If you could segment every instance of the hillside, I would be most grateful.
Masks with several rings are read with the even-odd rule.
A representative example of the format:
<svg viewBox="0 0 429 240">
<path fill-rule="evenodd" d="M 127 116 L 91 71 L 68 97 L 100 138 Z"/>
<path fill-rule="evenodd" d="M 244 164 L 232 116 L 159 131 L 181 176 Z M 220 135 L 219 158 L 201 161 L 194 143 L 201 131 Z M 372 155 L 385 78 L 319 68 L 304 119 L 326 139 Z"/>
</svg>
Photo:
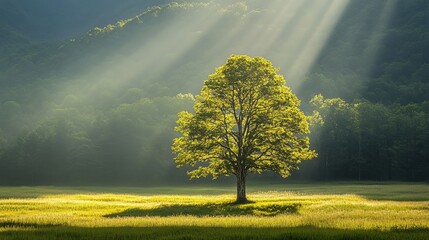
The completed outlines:
<svg viewBox="0 0 429 240">
<path fill-rule="evenodd" d="M 149 181 L 163 182 L 167 175 L 171 181 L 186 179 L 185 172 L 175 169 L 170 149 L 171 140 L 175 135 L 173 128 L 177 112 L 191 108 L 195 94 L 199 92 L 204 79 L 231 54 L 259 55 L 270 59 L 285 77 L 288 84 L 303 102 L 303 107 L 308 113 L 317 108 L 326 120 L 330 118 L 332 125 L 327 124 L 314 131 L 314 145 L 319 153 L 319 159 L 304 165 L 301 177 L 320 178 L 330 175 L 334 179 L 411 180 L 426 180 L 428 131 L 429 53 L 429 2 L 424 0 L 411 0 L 407 2 L 358 0 L 332 2 L 325 0 L 317 1 L 258 1 L 195 1 L 163 4 L 148 8 L 164 1 L 100 1 L 61 0 L 52 5 L 49 0 L 23 1 L 4 1 L 0 3 L 0 33 L 5 33 L 0 40 L 0 184 L 44 184 L 95 183 L 136 184 Z M 314 106 L 308 103 L 313 96 L 320 93 L 325 96 Z M 327 170 L 328 155 L 339 161 L 329 161 L 333 166 Z M 387 166 L 391 169 L 382 176 L 377 174 Z M 408 132 L 401 131 L 400 126 L 409 125 Z M 336 146 L 343 146 L 344 151 L 334 151 Z M 64 14 L 57 9 L 68 9 Z M 389 120 L 381 123 L 380 117 Z M 414 156 L 411 160 L 402 156 Z"/>
<path fill-rule="evenodd" d="M 270 16 L 281 0 L 264 6 L 257 1 L 231 4 L 220 1 L 203 4 L 189 4 L 185 7 L 167 5 L 162 8 L 142 12 L 139 17 L 123 18 L 104 25 L 105 21 L 85 20 L 85 16 L 78 18 L 87 24 L 73 23 L 84 31 L 63 23 L 57 23 L 61 28 L 74 33 L 76 37 L 68 41 L 33 46 L 12 52 L 8 58 L 0 60 L 0 66 L 3 70 L 2 83 L 8 85 L 18 81 L 33 82 L 35 78 L 48 78 L 50 72 L 57 77 L 70 77 L 71 72 L 85 73 L 92 70 L 84 69 L 89 66 L 98 67 L 102 58 L 117 59 L 126 66 L 126 62 L 141 49 L 160 53 L 160 61 L 174 61 L 167 56 L 162 56 L 163 52 L 183 54 L 180 62 L 172 64 L 172 69 L 163 69 L 158 71 L 171 75 L 177 76 L 177 71 L 170 74 L 170 70 L 176 71 L 187 67 L 199 77 L 182 76 L 163 84 L 162 87 L 170 87 L 171 82 L 184 81 L 177 85 L 184 87 L 173 92 L 159 93 L 163 95 L 171 95 L 180 92 L 197 92 L 200 85 L 190 86 L 201 81 L 210 70 L 222 63 L 222 59 L 233 53 L 245 53 L 251 55 L 261 55 L 270 59 L 279 67 L 297 93 L 308 100 L 317 93 L 330 97 L 341 97 L 349 100 L 364 98 L 378 102 L 395 103 L 423 102 L 426 98 L 425 94 L 428 84 L 428 35 L 428 22 L 425 17 L 429 14 L 429 5 L 426 1 L 414 0 L 401 7 L 390 2 L 352 1 L 338 19 L 325 45 L 322 41 L 314 43 L 322 48 L 312 64 L 305 62 L 301 53 L 307 53 L 308 43 L 290 43 L 281 40 L 303 38 L 301 31 L 315 31 L 310 23 L 297 31 L 294 26 L 287 26 L 282 30 L 282 21 L 271 21 Z M 26 42 L 30 31 L 24 27 L 26 34 L 16 32 L 7 35 L 10 41 Z M 109 12 L 109 8 L 115 8 L 114 4 L 108 2 L 93 14 L 94 20 L 98 14 Z M 91 7 L 76 2 L 69 14 L 79 11 L 78 7 L 91 9 L 98 5 L 91 0 Z M 148 78 L 148 75 L 159 75 L 154 69 L 137 74 L 136 79 Z M 309 22 L 318 20 L 304 15 L 302 20 Z M 130 0 L 120 8 L 125 9 L 135 3 Z M 299 62 L 308 70 L 297 70 Z M 115 19 L 113 13 L 103 19 Z M 180 28 L 181 34 L 177 34 L 174 28 Z M 99 25 L 88 31 L 90 25 Z M 160 75 L 154 79 L 158 85 Z M 63 4 L 72 4 L 67 1 L 59 1 Z M 80 37 L 78 32 L 88 32 Z M 255 37 L 259 32 L 263 37 Z M 195 63 L 205 63 L 203 67 Z M 377 16 L 380 11 L 385 15 Z M 163 67 L 162 62 L 155 64 Z M 255 43 L 248 39 L 255 38 Z M 12 28 L 3 29 L 10 32 Z M 330 30 L 326 27 L 321 30 Z"/>
<path fill-rule="evenodd" d="M 8 39 L 10 35 L 21 35 L 32 42 L 49 42 L 57 40 L 64 40 L 68 38 L 75 37 L 83 34 L 91 28 L 102 25 L 106 25 L 112 22 L 117 21 L 127 16 L 135 15 L 144 9 L 153 6 L 163 4 L 166 0 L 151 0 L 147 1 L 131 0 L 116 1 L 112 0 L 93 0 L 89 1 L 81 0 L 63 0 L 59 1 L 43 0 L 34 1 L 30 0 L 22 0 L 18 1 L 10 0 L 2 0 L 0 3 L 0 22 L 5 28 L 9 29 L 12 33 L 0 35 L 0 42 L 4 43 L 4 39 Z"/>
<path fill-rule="evenodd" d="M 395 1 L 371 1 L 366 0 L 351 2 L 330 38 L 313 69 L 307 84 L 303 86 L 305 92 L 311 91 L 310 95 L 320 92 L 329 97 L 340 97 L 352 100 L 356 98 L 364 98 L 376 102 L 406 104 L 412 102 L 416 103 L 428 100 L 429 84 L 429 2 L 422 0 L 414 0 L 395 4 Z M 326 88 L 332 88 L 329 92 Z"/>
</svg>

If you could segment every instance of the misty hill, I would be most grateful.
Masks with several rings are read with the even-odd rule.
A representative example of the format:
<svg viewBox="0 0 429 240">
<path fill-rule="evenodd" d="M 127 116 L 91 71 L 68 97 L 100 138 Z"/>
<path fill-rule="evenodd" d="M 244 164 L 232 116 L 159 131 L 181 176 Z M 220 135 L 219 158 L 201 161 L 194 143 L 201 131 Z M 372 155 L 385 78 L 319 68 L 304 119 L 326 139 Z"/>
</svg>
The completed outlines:
<svg viewBox="0 0 429 240">
<path fill-rule="evenodd" d="M 312 85 L 316 89 L 326 89 L 327 87 L 337 89 L 329 96 L 338 96 L 348 99 L 362 97 L 372 101 L 388 103 L 399 103 L 420 102 L 428 99 L 429 85 L 429 23 L 428 19 L 429 13 L 429 2 L 422 0 L 412 0 L 394 5 L 385 3 L 392 3 L 396 1 L 352 1 L 330 38 L 313 71 L 325 75 L 309 81 L 305 87 Z M 360 90 L 361 94 L 350 92 Z M 321 90 L 325 95 L 329 92 Z"/>
<path fill-rule="evenodd" d="M 0 31 L 3 31 L 0 35 L 0 42 L 3 46 L 6 42 L 10 44 L 16 43 L 18 39 L 29 42 L 43 42 L 55 40 L 62 40 L 84 34 L 89 29 L 114 22 L 128 16 L 136 15 L 141 12 L 145 8 L 165 3 L 167 1 L 159 0 L 140 1 L 138 0 L 124 0 L 120 1 L 110 0 L 93 0 L 89 1 L 81 0 L 63 0 L 59 1 L 47 0 L 40 0 L 36 1 L 28 0 L 22 0 L 18 1 L 12 0 L 2 0 L 0 3 Z"/>
<path fill-rule="evenodd" d="M 258 1 L 250 1 L 246 4 L 241 3 L 219 2 L 169 5 L 142 12 L 139 16 L 112 21 L 109 25 L 100 25 L 82 35 L 65 42 L 38 45 L 7 54 L 9 57 L 0 62 L 3 72 L 2 84 L 7 86 L 17 82 L 34 82 L 34 78 L 69 77 L 71 73 L 86 73 L 94 70 L 86 67 L 94 67 L 94 63 L 107 58 L 112 62 L 123 63 L 122 67 L 126 67 L 139 50 L 146 51 L 145 55 L 159 55 L 149 60 L 160 68 L 143 69 L 133 77 L 141 83 L 141 79 L 150 80 L 161 87 L 150 86 L 160 92 L 155 95 L 173 95 L 179 92 L 197 92 L 201 82 L 210 70 L 221 64 L 223 59 L 233 53 L 245 53 L 251 55 L 261 55 L 273 60 L 275 64 L 281 68 L 289 83 L 298 94 L 308 100 L 315 94 L 320 93 L 330 97 L 338 96 L 347 99 L 363 98 L 389 103 L 399 102 L 404 103 L 425 101 L 428 88 L 428 15 L 429 4 L 423 0 L 414 0 L 394 6 L 391 2 L 353 1 L 349 4 L 333 29 L 323 28 L 334 32 L 328 36 L 315 36 L 320 38 L 329 37 L 326 46 L 318 42 L 314 43 L 322 48 L 317 58 L 310 64 L 302 58 L 309 43 L 289 43 L 284 39 L 306 38 L 302 32 L 314 31 L 312 23 L 319 21 L 304 15 L 300 18 L 310 23 L 297 29 L 293 26 L 282 26 L 281 21 L 273 23 L 270 16 L 278 5 L 282 5 L 281 0 L 274 4 L 262 4 Z M 96 0 L 83 3 L 74 1 L 59 1 L 60 6 L 50 6 L 54 9 L 72 5 L 69 15 L 78 12 L 84 16 L 76 18 L 85 23 L 74 22 L 69 26 L 65 23 L 58 22 L 59 28 L 75 33 L 82 32 L 87 27 L 114 18 L 114 14 L 109 11 L 117 6 L 109 2 L 100 5 Z M 87 9 L 94 19 L 102 13 L 109 13 L 102 21 L 88 20 L 80 9 Z M 118 12 L 125 13 L 132 10 L 129 6 L 138 6 L 131 11 L 135 11 L 139 6 L 136 1 L 129 0 L 122 4 L 120 9 L 129 9 Z M 25 41 L 23 32 L 32 32 L 27 29 L 8 36 Z M 175 61 L 167 55 L 173 53 L 182 53 L 181 61 Z M 159 90 L 171 87 L 172 81 L 182 88 L 173 87 L 174 91 Z M 164 69 L 165 59 L 171 62 L 169 69 Z M 153 91 L 148 85 L 143 83 L 144 88 L 153 95 Z M 99 5 L 103 6 L 93 13 L 91 9 Z M 32 28 L 36 33 L 45 34 L 40 29 Z M 290 15 L 299 10 L 291 8 Z M 65 36 L 68 34 L 59 32 L 57 36 Z M 187 76 L 185 72 L 192 72 L 192 76 Z M 147 7 L 151 2 L 144 1 Z M 165 83 L 159 83 L 161 77 Z"/>
<path fill-rule="evenodd" d="M 308 102 L 314 95 L 320 93 L 329 98 L 340 97 L 351 102 L 357 99 L 369 100 L 370 110 L 376 102 L 392 116 L 402 111 L 390 104 L 418 104 L 415 111 L 428 114 L 425 103 L 428 99 L 429 72 L 429 1 L 415 0 L 405 2 L 360 0 L 344 1 L 269 1 L 195 1 L 163 4 L 148 8 L 159 1 L 106 1 L 44 0 L 36 1 L 2 1 L 0 5 L 0 30 L 1 34 L 0 77 L 0 180 L 4 183 L 36 184 L 57 183 L 139 183 L 147 181 L 161 181 L 167 176 L 181 180 L 185 179 L 184 172 L 175 169 L 170 149 L 174 123 L 178 111 L 192 108 L 193 95 L 198 93 L 205 78 L 231 54 L 259 55 L 270 59 L 286 78 L 287 83 L 302 100 L 305 108 L 309 109 Z M 375 158 L 373 152 L 368 152 L 367 160 Z M 405 173 L 400 172 L 397 178 L 407 178 Z M 368 174 L 368 179 L 374 179 L 374 175 Z M 57 9 L 68 9 L 64 13 Z"/>
</svg>

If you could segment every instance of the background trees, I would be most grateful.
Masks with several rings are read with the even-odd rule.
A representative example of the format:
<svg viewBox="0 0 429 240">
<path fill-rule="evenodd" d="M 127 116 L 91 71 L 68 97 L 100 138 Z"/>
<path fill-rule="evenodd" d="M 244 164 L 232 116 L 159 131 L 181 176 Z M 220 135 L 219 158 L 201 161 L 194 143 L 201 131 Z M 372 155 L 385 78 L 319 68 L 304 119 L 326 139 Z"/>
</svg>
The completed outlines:
<svg viewBox="0 0 429 240">
<path fill-rule="evenodd" d="M 273 15 L 279 12 L 271 6 L 285 6 L 284 0 L 258 1 L 192 1 L 188 4 L 173 4 L 147 9 L 154 1 L 84 1 L 62 0 L 53 4 L 49 0 L 0 1 L 0 133 L 0 184 L 141 184 L 167 181 L 174 183 L 187 180 L 185 170 L 176 170 L 170 150 L 170 142 L 176 136 L 173 129 L 177 112 L 190 109 L 193 104 L 192 98 L 201 88 L 201 82 L 214 67 L 220 65 L 231 53 L 244 53 L 267 57 L 280 67 L 292 89 L 302 101 L 302 109 L 311 114 L 315 107 L 324 118 L 324 125 L 312 129 L 312 144 L 319 153 L 319 159 L 302 163 L 301 170 L 291 175 L 305 179 L 418 180 L 428 180 L 428 100 L 429 28 L 428 24 L 429 0 L 393 1 L 351 0 L 345 11 L 309 72 L 301 78 L 293 79 L 287 75 L 291 53 L 297 52 L 286 47 L 296 26 L 303 32 L 313 33 L 313 25 L 295 24 L 301 20 L 287 21 L 287 28 L 273 23 Z M 278 34 L 270 46 L 253 41 L 252 32 L 264 39 L 260 32 L 266 30 Z M 319 92 L 325 97 L 317 107 L 307 103 Z M 378 21 L 385 6 L 391 6 L 389 19 Z M 317 6 L 310 0 L 292 0 L 302 5 Z M 47 15 L 55 18 L 46 29 L 46 18 L 36 18 Z M 78 22 L 66 16 L 74 16 L 85 8 Z M 262 53 L 251 52 L 258 48 L 265 49 Z M 35 176 L 45 175 L 49 177 L 38 180 Z M 140 62 L 149 63 L 149 67 L 143 68 Z M 250 42 L 251 47 L 244 46 L 244 42 Z M 283 13 L 279 18 L 289 16 Z M 303 11 L 310 13 L 304 6 Z"/>
<path fill-rule="evenodd" d="M 338 98 L 334 99 L 324 99 L 321 95 L 317 95 L 311 101 L 323 120 L 323 124 L 314 131 L 312 135 L 316 142 L 316 148 L 319 154 L 318 163 L 319 172 L 316 178 L 325 179 L 340 179 L 389 181 L 394 180 L 423 181 L 428 179 L 427 169 L 428 171 L 427 144 L 429 127 L 428 122 L 429 112 L 427 108 L 429 102 L 424 102 L 420 104 L 398 105 L 387 106 L 366 101 L 356 101 L 352 103 L 348 103 Z"/>
</svg>

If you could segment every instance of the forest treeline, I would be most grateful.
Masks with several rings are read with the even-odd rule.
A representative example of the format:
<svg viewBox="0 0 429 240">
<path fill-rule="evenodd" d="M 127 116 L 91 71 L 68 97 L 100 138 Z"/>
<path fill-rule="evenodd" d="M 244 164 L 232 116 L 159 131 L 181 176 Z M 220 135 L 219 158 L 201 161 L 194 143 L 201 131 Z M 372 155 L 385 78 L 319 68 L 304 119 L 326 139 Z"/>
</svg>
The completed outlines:
<svg viewBox="0 0 429 240">
<path fill-rule="evenodd" d="M 310 117 L 312 124 L 312 143 L 320 157 L 312 164 L 316 171 L 311 175 L 317 179 L 334 180 L 364 180 L 387 181 L 397 180 L 410 181 L 427 181 L 429 177 L 428 173 L 429 169 L 429 101 L 416 104 L 401 105 L 397 104 L 387 106 L 379 103 L 372 103 L 365 100 L 361 100 L 349 103 L 339 98 L 326 99 L 321 95 L 317 95 L 310 101 L 315 111 Z"/>
<path fill-rule="evenodd" d="M 120 103 L 115 108 L 104 111 L 80 110 L 71 104 L 57 108 L 51 117 L 41 122 L 32 130 L 27 132 L 15 141 L 7 143 L 5 138 L 0 138 L 1 145 L 0 154 L 0 183 L 8 184 L 136 184 L 183 182 L 187 180 L 186 170 L 176 169 L 170 148 L 173 138 L 177 135 L 173 132 L 178 110 L 191 110 L 194 97 L 190 94 L 180 94 L 174 97 L 141 98 L 140 90 L 135 88 L 127 91 L 122 97 L 130 103 Z M 311 101 L 312 112 L 309 116 L 312 146 L 318 152 L 319 158 L 304 163 L 301 171 L 295 173 L 300 179 L 325 180 L 424 181 L 428 181 L 429 161 L 429 102 L 404 105 L 395 104 L 388 106 L 367 101 L 346 102 L 339 98 L 326 99 L 317 94 Z"/>
<path fill-rule="evenodd" d="M 180 175 L 172 161 L 171 142 L 174 136 L 173 127 L 177 118 L 177 112 L 191 108 L 193 101 L 193 96 L 189 94 L 180 94 L 174 97 L 161 97 L 152 99 L 142 98 L 141 90 L 135 88 L 127 90 L 114 108 L 105 111 L 90 109 L 76 108 L 71 100 L 62 106 L 58 106 L 49 117 L 10 143 L 0 136 L 0 184 L 143 184 L 178 180 L 173 176 Z"/>
<path fill-rule="evenodd" d="M 21 15 L 24 11 L 8 11 L 21 8 L 12 0 L 0 5 L 0 12 L 11 13 L 0 17 L 0 92 L 0 185 L 83 184 L 145 184 L 187 182 L 186 169 L 175 168 L 170 146 L 176 134 L 173 130 L 178 111 L 191 110 L 194 97 L 199 91 L 205 78 L 231 54 L 262 55 L 258 50 L 248 51 L 243 47 L 250 29 L 258 33 L 269 24 L 276 9 L 264 9 L 266 1 L 220 1 L 173 3 L 159 7 L 146 8 L 137 16 L 117 21 L 112 19 L 112 24 L 95 28 L 72 39 L 57 41 L 62 36 L 69 35 L 81 26 L 61 25 L 59 20 L 51 42 L 46 35 L 39 39 Z M 328 180 L 378 180 L 428 181 L 429 177 L 429 21 L 429 0 L 392 1 L 352 0 L 345 11 L 313 66 L 302 79 L 289 79 L 285 73 L 287 83 L 302 102 L 302 107 L 312 124 L 311 145 L 318 153 L 318 158 L 303 162 L 299 171 L 292 173 L 292 178 Z M 263 55 L 286 73 L 293 59 L 286 60 L 292 52 L 284 43 L 294 28 L 293 24 L 280 33 L 271 46 L 256 46 L 268 49 Z M 43 7 L 26 8 L 38 15 L 43 14 Z M 78 1 L 65 1 L 76 9 L 80 9 Z M 282 6 L 283 0 L 273 0 L 271 7 Z M 315 30 L 303 24 L 299 29 L 310 32 Z M 390 18 L 383 19 L 383 13 L 387 9 L 391 14 Z M 128 6 L 136 6 L 138 0 L 129 0 Z M 302 5 L 310 7 L 314 1 L 307 1 Z M 135 9 L 124 9 L 125 13 L 135 12 Z M 91 14 L 87 14 L 85 19 L 91 19 Z"/>
</svg>

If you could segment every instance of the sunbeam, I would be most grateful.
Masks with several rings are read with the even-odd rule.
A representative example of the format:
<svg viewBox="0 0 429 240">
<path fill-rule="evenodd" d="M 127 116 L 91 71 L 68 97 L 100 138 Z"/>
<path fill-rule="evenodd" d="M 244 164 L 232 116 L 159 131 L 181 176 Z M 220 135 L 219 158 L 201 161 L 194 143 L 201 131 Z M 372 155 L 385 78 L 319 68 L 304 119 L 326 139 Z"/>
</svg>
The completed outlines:
<svg viewBox="0 0 429 240">
<path fill-rule="evenodd" d="M 276 65 L 281 67 L 281 71 L 287 78 L 289 84 L 294 88 L 298 87 L 301 80 L 311 67 L 349 1 L 340 0 L 306 1 L 291 0 L 289 1 L 273 1 L 262 8 L 252 9 L 244 3 L 236 3 L 222 8 L 218 3 L 214 2 L 196 4 L 170 4 L 168 9 L 183 11 L 183 14 L 178 13 L 169 19 L 163 19 L 164 10 L 154 11 L 148 14 L 161 15 L 150 21 L 159 21 L 159 27 L 153 29 L 150 37 L 144 34 L 137 34 L 121 47 L 111 50 L 109 56 L 82 75 L 91 86 L 85 87 L 85 91 L 78 89 L 80 95 L 92 96 L 101 89 L 109 91 L 140 85 L 145 81 L 146 87 L 172 77 L 165 74 L 180 66 L 187 55 L 194 56 L 196 50 L 202 50 L 200 59 L 206 62 L 209 70 L 220 64 L 223 59 L 231 54 L 238 53 L 263 56 L 272 59 Z M 197 88 L 191 86 L 201 82 L 189 84 L 190 92 Z M 212 36 L 213 32 L 220 32 L 223 36 Z"/>
<path fill-rule="evenodd" d="M 264 53 L 268 52 L 273 47 L 275 42 L 280 38 L 282 38 L 282 33 L 290 30 L 290 28 L 299 16 L 296 15 L 302 13 L 302 8 L 306 7 L 306 1 L 298 1 L 290 0 L 285 3 L 281 2 L 275 3 L 273 7 L 270 7 L 270 12 L 268 13 L 273 15 L 274 19 L 267 19 L 263 22 L 260 23 L 262 32 L 257 35 L 255 40 L 250 49 Z M 265 23 L 265 26 L 261 25 Z"/>
<path fill-rule="evenodd" d="M 198 41 L 206 34 L 210 34 L 210 29 L 217 23 L 222 16 L 217 11 L 207 16 L 207 11 L 198 12 L 198 8 L 208 7 L 208 4 L 195 4 L 189 7 L 196 8 L 192 14 L 180 14 L 172 19 L 166 20 L 160 19 L 161 23 L 156 30 L 151 32 L 152 35 L 149 37 L 143 33 L 137 35 L 122 47 L 111 52 L 109 57 L 103 62 L 96 65 L 87 73 L 85 78 L 90 79 L 91 87 L 87 88 L 87 93 L 83 95 L 91 96 L 93 92 L 99 91 L 99 89 L 119 89 L 123 86 L 127 86 L 131 85 L 136 81 L 145 81 L 147 84 L 149 80 L 157 79 L 172 66 L 175 62 L 180 61 L 182 55 L 186 53 Z M 123 54 L 129 52 L 130 46 L 136 47 L 129 55 Z M 181 5 L 172 4 L 170 8 L 182 8 Z M 177 11 L 184 11 L 186 10 L 177 9 Z"/>
<path fill-rule="evenodd" d="M 380 46 L 383 42 L 383 34 L 384 30 L 388 25 L 388 24 L 391 19 L 392 15 L 398 4 L 398 0 L 388 0 L 383 2 L 383 6 L 375 22 L 371 31 L 371 34 L 368 39 L 366 52 L 367 54 L 366 69 L 364 70 L 368 76 L 372 70 L 374 62 L 375 62 L 379 52 Z"/>
<path fill-rule="evenodd" d="M 319 55 L 319 54 L 344 11 L 349 1 L 334 0 L 313 1 L 300 1 L 293 0 L 289 1 L 272 1 L 263 7 L 248 12 L 240 25 L 231 26 L 231 30 L 216 45 L 212 46 L 212 52 L 218 54 L 226 51 L 226 55 L 236 53 L 243 53 L 253 55 L 258 55 L 270 58 L 276 64 L 281 67 L 281 72 L 286 76 L 289 84 L 294 88 L 298 88 L 301 81 Z"/>
<path fill-rule="evenodd" d="M 72 240 L 93 238 L 174 239 L 279 239 L 285 236 L 298 239 L 319 237 L 323 239 L 363 238 L 368 239 L 426 239 L 429 228 L 428 202 L 429 142 L 429 0 L 90 0 L 0 0 L 0 240 L 52 238 L 60 236 Z"/>
<path fill-rule="evenodd" d="M 343 0 L 335 0 L 330 2 L 326 10 L 320 17 L 312 19 L 315 21 L 308 25 L 312 25 L 314 24 L 315 28 L 310 32 L 305 33 L 306 39 L 303 41 L 300 40 L 296 42 L 304 42 L 304 44 L 296 57 L 297 57 L 293 64 L 290 66 L 290 70 L 288 71 L 287 76 L 292 79 L 299 79 L 303 78 L 308 71 L 312 66 L 314 62 L 318 57 L 321 50 L 324 46 L 331 33 L 337 22 L 340 18 L 349 1 Z M 295 87 L 299 88 L 299 83 Z"/>
</svg>

